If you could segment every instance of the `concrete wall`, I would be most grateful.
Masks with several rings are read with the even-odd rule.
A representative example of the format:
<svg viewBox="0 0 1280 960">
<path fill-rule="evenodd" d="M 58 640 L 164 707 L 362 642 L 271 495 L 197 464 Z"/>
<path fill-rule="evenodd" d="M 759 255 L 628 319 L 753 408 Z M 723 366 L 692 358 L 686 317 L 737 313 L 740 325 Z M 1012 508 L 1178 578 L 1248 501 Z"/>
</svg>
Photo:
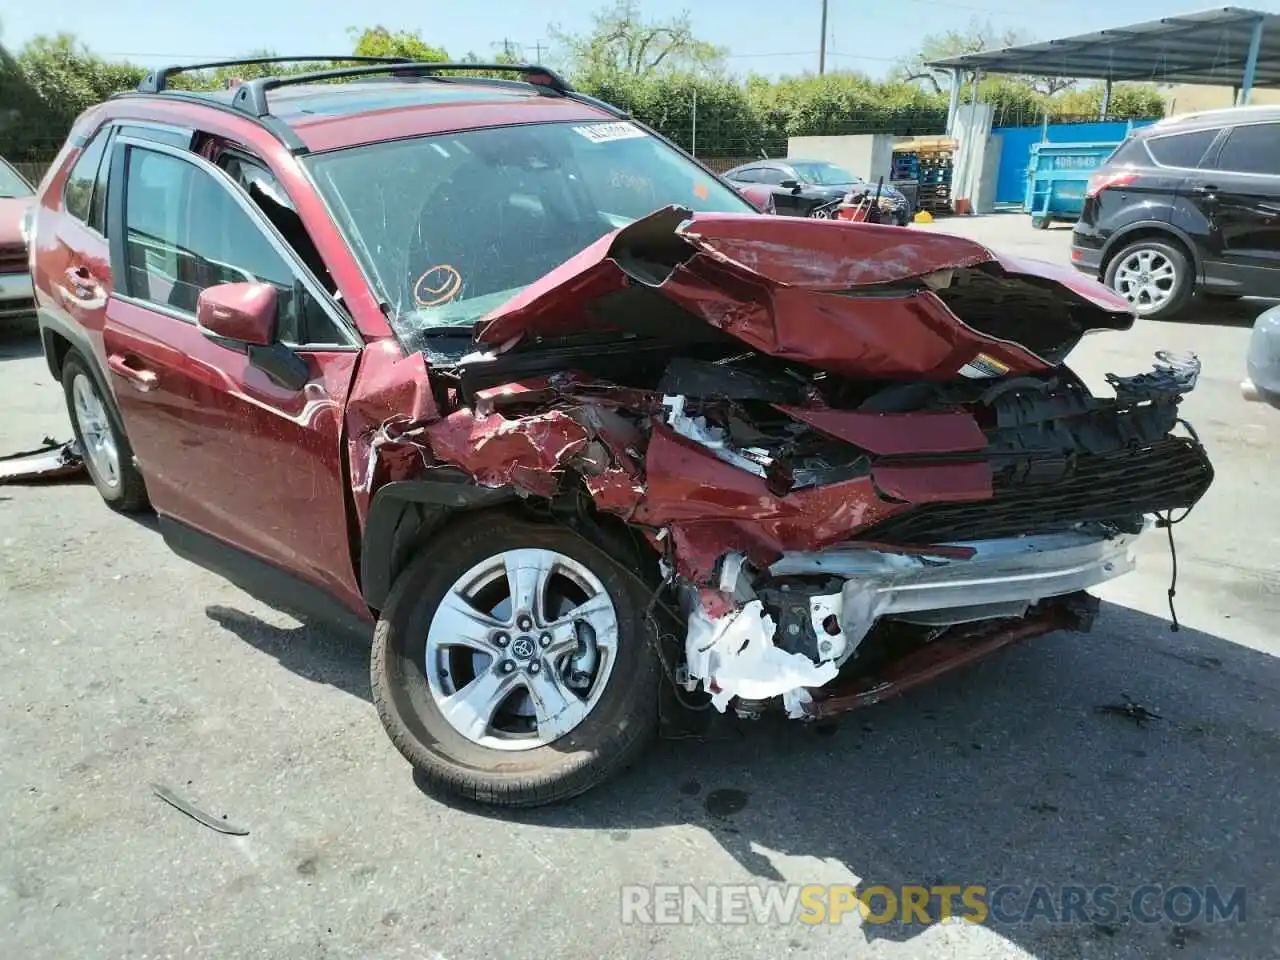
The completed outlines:
<svg viewBox="0 0 1280 960">
<path fill-rule="evenodd" d="M 1162 93 L 1165 99 L 1167 115 L 1174 115 L 1233 106 L 1234 89 L 1229 86 L 1207 86 L 1187 84 L 1172 84 Z M 1250 105 L 1280 105 L 1280 90 L 1255 88 L 1251 93 Z"/>
<path fill-rule="evenodd" d="M 880 176 L 889 177 L 892 163 L 892 148 L 898 137 L 887 134 L 791 137 L 788 141 L 787 157 L 791 159 L 808 159 L 823 160 L 843 166 L 865 180 L 875 182 Z"/>
</svg>

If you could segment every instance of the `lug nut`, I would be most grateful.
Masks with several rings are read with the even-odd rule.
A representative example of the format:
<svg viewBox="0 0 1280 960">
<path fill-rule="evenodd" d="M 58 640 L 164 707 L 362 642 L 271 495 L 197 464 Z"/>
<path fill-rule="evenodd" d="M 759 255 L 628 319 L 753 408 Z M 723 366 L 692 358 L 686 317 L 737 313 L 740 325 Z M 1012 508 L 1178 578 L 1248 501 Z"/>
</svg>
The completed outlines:
<svg viewBox="0 0 1280 960">
<path fill-rule="evenodd" d="M 528 669 L 531 674 L 536 674 L 540 672 L 540 664 L 536 661 L 532 661 L 529 665 Z"/>
<path fill-rule="evenodd" d="M 510 637 L 505 633 L 497 633 L 494 638 L 496 645 L 500 647 L 507 647 Z"/>
<path fill-rule="evenodd" d="M 541 647 L 547 647 L 551 644 L 552 638 L 549 633 L 543 633 L 538 640 Z"/>
<path fill-rule="evenodd" d="M 528 631 L 532 626 L 532 619 L 526 615 L 520 617 L 516 623 L 521 631 Z"/>
<path fill-rule="evenodd" d="M 500 668 L 503 673 L 510 673 L 515 669 L 515 665 L 513 661 L 507 660 L 501 663 Z"/>
</svg>

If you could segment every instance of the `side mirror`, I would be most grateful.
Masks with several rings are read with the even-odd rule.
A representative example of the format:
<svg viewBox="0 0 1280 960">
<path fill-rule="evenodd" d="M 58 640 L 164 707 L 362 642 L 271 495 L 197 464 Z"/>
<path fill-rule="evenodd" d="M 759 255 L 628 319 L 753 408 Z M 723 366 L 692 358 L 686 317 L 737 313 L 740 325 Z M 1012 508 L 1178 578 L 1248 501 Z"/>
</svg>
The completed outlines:
<svg viewBox="0 0 1280 960">
<path fill-rule="evenodd" d="M 222 283 L 205 289 L 198 296 L 196 313 L 198 326 L 205 334 L 248 346 L 268 346 L 274 343 L 277 320 L 277 290 L 273 285 L 259 282 Z"/>
<path fill-rule="evenodd" d="M 779 184 L 781 188 L 789 190 L 799 190 L 801 186 L 800 181 L 793 179 L 785 179 Z"/>
</svg>

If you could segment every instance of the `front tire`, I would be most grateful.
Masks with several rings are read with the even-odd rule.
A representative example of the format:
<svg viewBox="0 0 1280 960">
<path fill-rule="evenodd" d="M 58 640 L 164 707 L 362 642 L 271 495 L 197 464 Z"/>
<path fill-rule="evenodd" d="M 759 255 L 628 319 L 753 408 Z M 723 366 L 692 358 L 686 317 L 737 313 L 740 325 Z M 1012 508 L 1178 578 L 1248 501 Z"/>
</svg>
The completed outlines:
<svg viewBox="0 0 1280 960">
<path fill-rule="evenodd" d="M 1128 300 L 1137 315 L 1147 319 L 1170 319 L 1185 309 L 1193 294 L 1195 280 L 1189 259 L 1181 248 L 1171 243 L 1153 239 L 1144 239 L 1127 246 L 1108 262 L 1104 279 L 1106 285 Z"/>
<path fill-rule="evenodd" d="M 87 361 L 74 349 L 65 356 L 62 368 L 62 384 L 75 439 L 81 451 L 89 475 L 103 500 L 114 509 L 124 512 L 137 512 L 148 508 L 148 499 L 144 481 L 134 462 L 133 452 L 113 404 L 104 394 Z"/>
<path fill-rule="evenodd" d="M 430 785 L 457 796 L 503 806 L 530 807 L 574 797 L 607 779 L 641 753 L 656 730 L 660 670 L 644 609 L 649 597 L 640 584 L 597 546 L 561 527 L 527 521 L 497 510 L 465 518 L 449 529 L 447 550 L 421 553 L 399 576 L 377 621 L 371 666 L 374 703 L 394 745 Z"/>
</svg>

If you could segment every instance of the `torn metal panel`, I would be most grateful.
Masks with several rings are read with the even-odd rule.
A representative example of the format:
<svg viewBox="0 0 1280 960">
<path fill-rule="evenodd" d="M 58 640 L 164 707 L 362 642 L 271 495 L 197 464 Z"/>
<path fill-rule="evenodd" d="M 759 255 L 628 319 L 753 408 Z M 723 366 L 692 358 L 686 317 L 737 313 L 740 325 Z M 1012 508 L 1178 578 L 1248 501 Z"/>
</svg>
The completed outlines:
<svg viewBox="0 0 1280 960">
<path fill-rule="evenodd" d="M 874 676 L 859 678 L 846 685 L 831 685 L 811 690 L 801 709 L 804 716 L 814 719 L 828 717 L 878 703 L 988 656 L 998 650 L 1027 639 L 1061 630 L 1088 631 L 1098 608 L 1098 600 L 1086 594 L 1074 594 L 1041 603 L 1022 619 L 986 621 L 981 623 L 958 625 L 909 654 L 894 661 Z"/>
<path fill-rule="evenodd" d="M 606 236 L 490 314 L 476 338 L 482 343 L 504 347 L 534 336 L 554 337 L 586 329 L 621 329 L 643 317 L 651 326 L 654 310 L 627 313 L 622 301 L 648 287 L 679 309 L 664 321 L 671 336 L 678 337 L 685 320 L 694 318 L 766 353 L 853 375 L 945 379 L 1048 371 L 1054 365 L 1023 343 L 1034 341 L 1045 353 L 1070 348 L 1088 329 L 1121 329 L 1133 323 L 1127 302 L 1071 271 L 1032 261 L 1003 258 L 968 240 L 937 233 L 832 223 L 813 219 L 700 214 L 670 206 Z M 1002 296 L 1016 293 L 1033 310 L 997 308 Z M 996 335 L 976 325 L 971 308 L 979 320 L 1000 325 Z M 593 309 L 608 296 L 610 310 Z"/>
<path fill-rule="evenodd" d="M 483 486 L 498 487 L 507 485 L 546 497 L 556 494 L 563 462 L 585 446 L 589 438 L 587 430 L 561 410 L 553 410 L 540 414 L 508 419 L 499 414 L 480 416 L 464 408 L 424 428 L 424 434 L 437 458 L 461 467 Z"/>
<path fill-rule="evenodd" d="M 7 455 L 0 457 L 0 484 L 20 484 L 50 482 L 67 479 L 85 473 L 85 465 L 77 443 L 70 441 L 60 444 L 46 438 L 46 447 Z"/>
<path fill-rule="evenodd" d="M 973 415 L 963 411 L 923 411 L 908 413 L 886 413 L 806 408 L 777 404 L 776 409 L 833 437 L 853 444 L 871 453 L 884 456 L 979 452 L 987 448 L 987 438 Z"/>
<path fill-rule="evenodd" d="M 356 512 L 362 526 L 374 491 L 384 483 L 413 477 L 427 462 L 427 454 L 421 442 L 402 436 L 412 425 L 437 418 L 439 414 L 433 395 L 423 354 L 404 355 L 394 340 L 371 343 L 362 351 L 350 392 L 345 414 L 345 435 Z"/>
</svg>

